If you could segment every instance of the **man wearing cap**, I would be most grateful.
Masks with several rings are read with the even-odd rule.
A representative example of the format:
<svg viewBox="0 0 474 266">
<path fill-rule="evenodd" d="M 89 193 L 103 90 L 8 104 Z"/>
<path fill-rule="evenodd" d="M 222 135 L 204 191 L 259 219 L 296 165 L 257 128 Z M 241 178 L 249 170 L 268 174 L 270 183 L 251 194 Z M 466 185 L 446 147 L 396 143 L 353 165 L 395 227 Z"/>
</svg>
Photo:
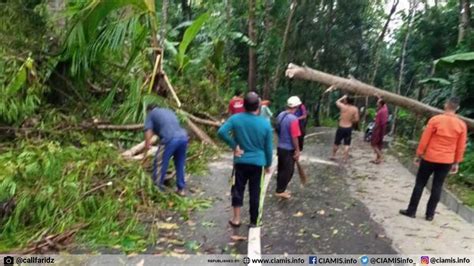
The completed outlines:
<svg viewBox="0 0 474 266">
<path fill-rule="evenodd" d="M 277 181 L 276 196 L 286 199 L 291 197 L 290 193 L 286 189 L 294 173 L 295 162 L 299 160 L 300 154 L 299 138 L 301 134 L 298 117 L 295 114 L 298 108 L 301 104 L 301 100 L 296 96 L 292 96 L 287 101 L 287 110 L 280 113 L 277 118 L 277 131 L 279 139 L 277 152 L 278 156 L 278 168 Z"/>
<path fill-rule="evenodd" d="M 430 119 L 421 137 L 419 145 L 416 153 L 415 164 L 419 165 L 415 186 L 413 190 L 407 210 L 400 210 L 400 214 L 413 218 L 415 218 L 418 205 L 422 195 L 424 187 L 433 173 L 433 180 L 430 197 L 426 209 L 425 217 L 428 222 L 434 220 L 435 210 L 440 199 L 443 184 L 445 179 L 449 172 L 453 173 L 457 173 L 459 168 L 459 163 L 462 162 L 466 147 L 467 137 L 467 127 L 465 123 L 456 116 L 456 112 L 459 107 L 460 101 L 458 97 L 453 97 L 446 102 L 444 108 L 445 112 Z"/>
<path fill-rule="evenodd" d="M 250 227 L 260 226 L 262 213 L 260 204 L 261 200 L 264 195 L 263 186 L 264 174 L 269 171 L 272 161 L 273 132 L 269 121 L 263 117 L 259 115 L 260 100 L 258 95 L 254 92 L 249 92 L 244 99 L 244 104 L 245 112 L 233 115 L 224 123 L 218 131 L 218 135 L 229 146 L 234 150 L 234 166 L 235 172 L 231 192 L 233 211 L 233 217 L 228 223 L 233 227 L 238 227 L 241 223 L 241 207 L 243 204 L 245 188 L 247 180 L 249 184 L 250 222 Z"/>
</svg>

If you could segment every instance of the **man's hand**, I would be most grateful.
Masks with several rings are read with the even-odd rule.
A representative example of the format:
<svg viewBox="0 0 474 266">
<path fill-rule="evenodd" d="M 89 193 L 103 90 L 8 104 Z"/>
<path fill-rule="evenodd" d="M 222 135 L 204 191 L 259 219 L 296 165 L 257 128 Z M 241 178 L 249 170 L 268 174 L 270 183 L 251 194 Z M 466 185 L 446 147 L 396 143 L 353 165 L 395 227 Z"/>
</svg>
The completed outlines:
<svg viewBox="0 0 474 266">
<path fill-rule="evenodd" d="M 234 150 L 234 156 L 237 157 L 241 157 L 244 153 L 244 151 L 240 149 L 241 148 L 237 145 L 235 149 Z"/>
<path fill-rule="evenodd" d="M 413 162 L 418 168 L 420 165 L 420 157 L 415 157 L 413 161 Z"/>
<path fill-rule="evenodd" d="M 266 174 L 270 174 L 271 171 L 271 167 L 265 167 L 265 172 Z"/>
<path fill-rule="evenodd" d="M 449 173 L 455 175 L 453 174 L 457 174 L 459 170 L 459 165 L 460 164 L 456 163 L 454 164 L 453 164 Z"/>
<path fill-rule="evenodd" d="M 299 160 L 301 153 L 299 150 L 296 150 L 293 157 L 295 161 L 299 161 Z"/>
</svg>

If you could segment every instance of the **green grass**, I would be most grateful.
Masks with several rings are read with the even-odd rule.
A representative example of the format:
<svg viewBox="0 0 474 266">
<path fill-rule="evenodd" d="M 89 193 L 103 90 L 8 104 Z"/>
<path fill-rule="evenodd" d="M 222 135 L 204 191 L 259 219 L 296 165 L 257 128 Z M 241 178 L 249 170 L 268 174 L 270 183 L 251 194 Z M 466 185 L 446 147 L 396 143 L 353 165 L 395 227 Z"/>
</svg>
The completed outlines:
<svg viewBox="0 0 474 266">
<path fill-rule="evenodd" d="M 156 234 L 150 233 L 149 226 L 141 221 L 139 217 L 168 212 L 179 212 L 186 220 L 191 210 L 208 207 L 210 202 L 202 199 L 182 198 L 172 193 L 158 192 L 152 183 L 149 175 L 139 163 L 124 160 L 111 142 L 83 142 L 81 147 L 44 141 L 32 142 L 23 141 L 12 146 L 0 156 L 0 203 L 13 198 L 16 203 L 15 210 L 0 222 L 0 252 L 4 252 L 23 249 L 33 242 L 41 240 L 44 236 L 68 231 L 80 225 L 87 225 L 76 234 L 75 244 L 91 249 L 106 248 L 117 248 L 125 252 L 141 252 L 149 245 L 156 243 Z M 206 153 L 191 161 L 188 169 L 195 172 L 204 170 Z M 190 154 L 196 153 L 200 148 L 199 144 L 191 144 Z"/>
</svg>

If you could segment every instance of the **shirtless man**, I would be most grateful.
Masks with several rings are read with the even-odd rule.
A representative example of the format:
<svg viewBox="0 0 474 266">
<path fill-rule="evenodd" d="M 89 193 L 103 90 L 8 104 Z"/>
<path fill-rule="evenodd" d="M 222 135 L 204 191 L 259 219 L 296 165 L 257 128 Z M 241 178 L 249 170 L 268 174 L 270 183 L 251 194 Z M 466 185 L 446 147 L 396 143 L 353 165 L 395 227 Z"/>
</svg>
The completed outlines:
<svg viewBox="0 0 474 266">
<path fill-rule="evenodd" d="M 345 95 L 335 102 L 337 106 L 340 110 L 340 115 L 339 126 L 336 132 L 335 140 L 331 160 L 335 160 L 338 149 L 340 144 L 344 141 L 344 161 L 347 161 L 349 158 L 349 150 L 351 143 L 351 139 L 352 131 L 354 123 L 359 122 L 359 112 L 357 107 L 353 105 L 354 103 L 354 98 Z"/>
</svg>

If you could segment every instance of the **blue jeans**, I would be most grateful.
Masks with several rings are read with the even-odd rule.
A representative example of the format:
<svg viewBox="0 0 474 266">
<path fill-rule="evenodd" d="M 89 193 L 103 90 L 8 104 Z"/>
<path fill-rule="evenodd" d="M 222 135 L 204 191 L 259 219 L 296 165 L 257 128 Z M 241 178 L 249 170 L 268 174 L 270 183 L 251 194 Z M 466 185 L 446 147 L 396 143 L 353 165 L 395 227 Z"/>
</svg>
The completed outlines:
<svg viewBox="0 0 474 266">
<path fill-rule="evenodd" d="M 162 158 L 162 162 L 160 171 L 159 176 L 159 183 L 157 183 L 158 171 L 158 159 L 161 147 L 161 145 L 157 152 L 154 160 L 153 169 L 153 173 L 152 178 L 154 183 L 157 184 L 162 190 L 164 181 L 171 157 L 172 157 L 175 165 L 177 182 L 177 187 L 179 191 L 185 188 L 185 172 L 186 154 L 188 142 L 187 138 L 175 138 L 177 139 L 172 139 L 164 145 L 164 150 Z"/>
</svg>

